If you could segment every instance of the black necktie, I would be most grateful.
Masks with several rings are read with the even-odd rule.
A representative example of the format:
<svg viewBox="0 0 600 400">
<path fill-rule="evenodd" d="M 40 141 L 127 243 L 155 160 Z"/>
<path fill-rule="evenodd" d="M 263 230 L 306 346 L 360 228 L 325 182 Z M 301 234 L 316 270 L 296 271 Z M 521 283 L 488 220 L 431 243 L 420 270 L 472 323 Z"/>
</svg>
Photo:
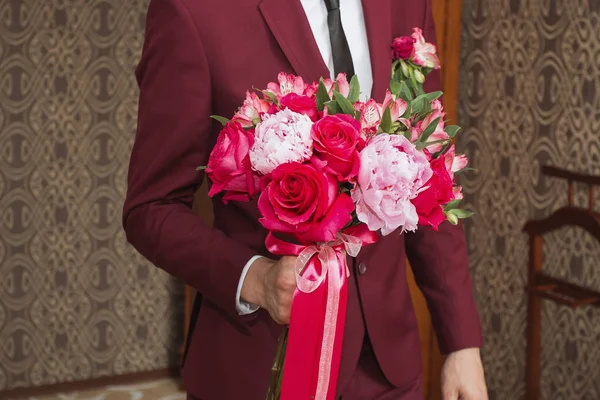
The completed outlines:
<svg viewBox="0 0 600 400">
<path fill-rule="evenodd" d="M 335 75 L 342 72 L 346 73 L 349 81 L 354 74 L 354 67 L 350 51 L 342 25 L 339 4 L 339 0 L 324 0 L 328 11 L 328 25 L 334 65 L 334 71 Z"/>
</svg>

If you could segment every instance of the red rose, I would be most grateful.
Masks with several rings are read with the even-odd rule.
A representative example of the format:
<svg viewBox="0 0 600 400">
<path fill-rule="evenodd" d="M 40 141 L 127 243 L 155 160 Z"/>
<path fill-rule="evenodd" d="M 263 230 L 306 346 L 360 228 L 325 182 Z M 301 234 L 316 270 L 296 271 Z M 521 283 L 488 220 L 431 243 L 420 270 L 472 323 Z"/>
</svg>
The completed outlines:
<svg viewBox="0 0 600 400">
<path fill-rule="evenodd" d="M 446 218 L 441 207 L 454 199 L 453 186 L 452 180 L 445 165 L 445 156 L 441 155 L 438 159 L 432 160 L 430 164 L 433 174 L 429 181 L 424 185 L 429 187 L 418 195 L 412 202 L 415 206 L 419 217 L 419 225 L 431 225 L 435 231 Z"/>
<path fill-rule="evenodd" d="M 311 135 L 313 139 L 314 151 L 317 159 L 322 161 L 326 172 L 336 175 L 340 181 L 347 181 L 356 176 L 360 166 L 360 161 L 359 152 L 364 146 L 364 141 L 361 136 L 361 125 L 356 119 L 349 115 L 343 114 L 337 114 L 332 116 L 326 116 L 313 125 Z"/>
<path fill-rule="evenodd" d="M 318 112 L 316 104 L 316 100 L 304 95 L 299 95 L 295 93 L 290 93 L 281 98 L 280 102 L 282 109 L 288 108 L 291 111 L 306 115 L 314 122 L 318 119 Z"/>
<path fill-rule="evenodd" d="M 337 234 L 345 225 L 351 221 L 351 213 L 354 209 L 354 203 L 348 195 L 338 193 L 338 182 L 334 177 L 317 168 L 313 164 L 287 163 L 279 166 L 272 172 L 271 181 L 261 195 L 258 201 L 258 207 L 261 214 L 260 222 L 268 230 L 292 235 L 302 243 L 327 242 L 335 240 Z"/>
<path fill-rule="evenodd" d="M 408 36 L 403 36 L 394 39 L 392 44 L 393 56 L 394 60 L 399 59 L 406 60 L 410 59 L 414 52 L 415 38 Z"/>
<path fill-rule="evenodd" d="M 225 192 L 222 202 L 226 203 L 231 200 L 240 201 L 247 201 L 257 193 L 259 182 L 258 176 L 252 171 L 249 158 L 249 151 L 254 143 L 254 136 L 252 131 L 245 131 L 239 123 L 231 122 L 226 125 L 220 133 L 215 146 L 210 155 L 206 172 L 212 184 L 209 193 L 211 197 L 221 192 Z"/>
</svg>

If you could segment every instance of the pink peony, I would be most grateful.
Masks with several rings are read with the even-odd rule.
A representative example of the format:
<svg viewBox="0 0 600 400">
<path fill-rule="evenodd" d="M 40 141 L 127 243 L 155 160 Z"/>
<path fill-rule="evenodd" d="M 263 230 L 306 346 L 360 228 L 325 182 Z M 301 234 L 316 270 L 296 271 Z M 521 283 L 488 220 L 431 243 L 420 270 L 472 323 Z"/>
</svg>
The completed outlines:
<svg viewBox="0 0 600 400">
<path fill-rule="evenodd" d="M 414 145 L 401 135 L 380 134 L 370 139 L 365 148 L 360 153 L 361 164 L 356 186 L 352 192 L 352 197 L 356 204 L 356 211 L 358 219 L 368 225 L 369 229 L 374 231 L 381 229 L 382 235 L 387 235 L 402 226 L 402 231 L 414 231 L 418 224 L 418 216 L 415 208 L 411 201 L 423 190 L 423 186 L 433 175 L 427 158 L 423 152 L 417 151 Z"/>
<path fill-rule="evenodd" d="M 435 69 L 440 69 L 440 62 L 437 54 L 437 50 L 435 45 L 431 43 L 426 42 L 422 34 L 422 30 L 418 28 L 414 28 L 412 36 L 414 40 L 414 52 L 413 61 L 414 63 L 423 67 Z"/>
<path fill-rule="evenodd" d="M 396 98 L 388 89 L 386 92 L 386 96 L 383 103 L 382 108 L 384 110 L 390 105 L 391 116 L 392 122 L 398 121 L 402 115 L 406 112 L 407 108 L 407 104 L 404 100 L 400 98 Z"/>
<path fill-rule="evenodd" d="M 306 85 L 301 77 L 281 72 L 278 76 L 278 83 L 272 82 L 267 85 L 267 91 L 273 93 L 278 100 L 284 96 L 290 93 L 294 93 L 298 95 L 302 95 L 304 93 Z"/>
<path fill-rule="evenodd" d="M 269 112 L 270 104 L 266 101 L 259 98 L 255 92 L 246 92 L 246 98 L 242 106 L 232 119 L 233 122 L 238 122 L 244 127 L 252 127 L 259 123 L 263 114 Z"/>
<path fill-rule="evenodd" d="M 331 116 L 326 116 L 313 125 L 312 136 L 314 143 L 314 150 L 316 158 L 322 162 L 326 172 L 336 175 L 340 181 L 348 181 L 357 175 L 360 162 L 359 151 L 364 145 L 364 141 L 361 137 L 360 130 L 360 125 L 352 116 L 344 114 L 338 114 Z"/>
<path fill-rule="evenodd" d="M 262 122 L 257 125 L 255 133 L 255 142 L 249 153 L 251 165 L 254 170 L 264 175 L 271 173 L 275 168 L 282 164 L 292 162 L 302 162 L 310 159 L 312 155 L 312 145 L 311 130 L 313 123 L 308 116 L 286 109 L 271 115 L 265 114 Z"/>
<path fill-rule="evenodd" d="M 445 156 L 442 155 L 438 158 L 431 161 L 431 169 L 433 174 L 427 183 L 427 189 L 423 191 L 412 201 L 417 211 L 420 225 L 428 225 L 437 231 L 440 224 L 447 219 L 443 211 L 442 206 L 455 199 L 453 187 L 452 179 L 446 168 L 445 161 Z"/>
<path fill-rule="evenodd" d="M 281 98 L 280 102 L 282 108 L 286 108 L 292 111 L 302 114 L 307 115 L 314 123 L 318 118 L 318 112 L 315 100 L 307 96 L 303 95 L 298 95 L 295 93 L 289 93 Z"/>
<path fill-rule="evenodd" d="M 333 176 L 326 173 L 311 163 L 290 163 L 280 165 L 271 174 L 272 179 L 259 198 L 258 207 L 262 217 L 259 221 L 266 229 L 280 233 L 291 234 L 302 243 L 327 242 L 335 240 L 337 233 L 352 220 L 351 214 L 354 208 L 353 200 L 346 194 L 339 194 L 338 182 Z"/>
<path fill-rule="evenodd" d="M 381 121 L 382 113 L 381 107 L 374 99 L 369 99 L 367 103 L 361 102 L 356 102 L 354 105 L 355 110 L 360 111 L 360 120 L 362 132 L 365 139 L 376 134 Z"/>
<path fill-rule="evenodd" d="M 392 45 L 392 55 L 394 60 L 400 59 L 404 60 L 408 60 L 414 55 L 415 45 L 416 41 L 414 37 L 408 36 L 403 36 L 394 39 Z"/>
<path fill-rule="evenodd" d="M 252 171 L 249 159 L 249 151 L 254 141 L 254 135 L 252 131 L 245 131 L 239 123 L 231 122 L 226 125 L 220 133 L 215 146 L 210 155 L 206 173 L 212 183 L 209 193 L 211 197 L 221 192 L 226 192 L 222 200 L 226 203 L 230 200 L 247 201 L 257 193 L 259 182 L 258 176 Z"/>
</svg>

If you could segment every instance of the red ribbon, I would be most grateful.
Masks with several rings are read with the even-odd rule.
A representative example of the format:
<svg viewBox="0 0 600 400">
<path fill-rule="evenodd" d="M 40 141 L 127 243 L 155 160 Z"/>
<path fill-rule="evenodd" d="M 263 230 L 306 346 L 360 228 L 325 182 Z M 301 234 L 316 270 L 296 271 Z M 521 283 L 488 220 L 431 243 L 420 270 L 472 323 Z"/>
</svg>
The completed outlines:
<svg viewBox="0 0 600 400">
<path fill-rule="evenodd" d="M 270 232 L 266 240 L 267 249 L 273 254 L 298 256 L 296 266 L 297 286 L 293 300 L 280 400 L 331 400 L 335 398 L 346 315 L 347 293 L 347 277 L 349 272 L 344 251 L 349 255 L 356 257 L 362 245 L 373 243 L 377 240 L 377 234 L 368 230 L 366 225 L 362 224 L 339 233 L 337 241 L 306 246 L 292 244 L 276 238 Z"/>
</svg>

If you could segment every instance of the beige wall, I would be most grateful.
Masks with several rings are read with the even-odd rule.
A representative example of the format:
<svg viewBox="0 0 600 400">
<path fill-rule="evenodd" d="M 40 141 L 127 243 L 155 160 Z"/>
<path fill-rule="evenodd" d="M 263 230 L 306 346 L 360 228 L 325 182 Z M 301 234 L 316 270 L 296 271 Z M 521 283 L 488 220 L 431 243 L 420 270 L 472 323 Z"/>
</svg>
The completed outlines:
<svg viewBox="0 0 600 400">
<path fill-rule="evenodd" d="M 179 344 L 180 298 L 181 288 L 138 256 L 126 244 L 120 221 L 129 153 L 135 127 L 137 94 L 133 72 L 142 44 L 146 0 L 0 0 L 0 390 L 163 368 L 178 362 L 173 353 Z"/>
<path fill-rule="evenodd" d="M 467 130 L 460 135 L 459 146 L 469 154 L 478 172 L 466 175 L 463 181 L 469 204 L 478 214 L 467 224 L 471 263 L 478 302 L 484 322 L 486 339 L 485 362 L 492 398 L 499 400 L 523 399 L 524 394 L 526 300 L 524 292 L 528 246 L 526 236 L 519 231 L 528 218 L 545 216 L 558 207 L 566 204 L 566 184 L 539 177 L 540 166 L 548 164 L 600 175 L 600 2 L 596 0 L 463 0 L 463 41 L 459 122 Z M 600 309 L 584 308 L 574 311 L 545 302 L 543 308 L 543 358 L 542 388 L 543 398 L 549 400 L 600 399 Z M 564 230 L 550 236 L 545 247 L 548 257 L 543 267 L 552 273 L 595 288 L 600 288 L 600 248 L 584 231 Z M 580 205 L 585 204 L 585 193 L 581 191 L 577 198 Z"/>
</svg>

